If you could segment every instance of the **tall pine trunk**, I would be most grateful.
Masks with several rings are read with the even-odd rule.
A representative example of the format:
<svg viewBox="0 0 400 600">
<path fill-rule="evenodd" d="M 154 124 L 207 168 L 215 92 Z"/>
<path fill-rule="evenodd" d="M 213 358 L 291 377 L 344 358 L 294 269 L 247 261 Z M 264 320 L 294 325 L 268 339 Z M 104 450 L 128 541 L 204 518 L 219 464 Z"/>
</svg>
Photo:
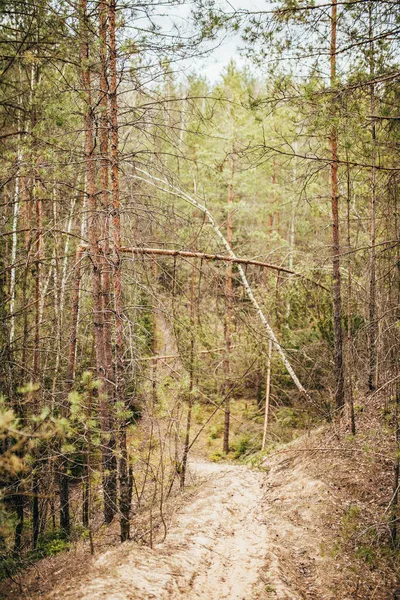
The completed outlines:
<svg viewBox="0 0 400 600">
<path fill-rule="evenodd" d="M 333 313 L 334 335 L 334 357 L 335 395 L 336 409 L 341 410 L 344 405 L 344 382 L 343 359 L 343 339 L 341 317 L 342 317 L 341 298 L 340 251 L 339 218 L 338 170 L 338 135 L 335 123 L 331 130 L 330 140 L 331 156 L 331 200 L 332 222 L 332 251 L 333 255 L 332 259 L 333 273 Z M 337 24 L 337 0 L 333 0 L 332 4 L 331 23 L 330 79 L 330 83 L 332 88 L 336 85 L 336 46 Z"/>
<path fill-rule="evenodd" d="M 110 127 L 112 202 L 114 251 L 113 258 L 114 305 L 115 313 L 115 379 L 116 399 L 122 410 L 125 406 L 123 372 L 123 326 L 122 315 L 123 311 L 122 298 L 121 263 L 120 255 L 121 241 L 120 204 L 119 175 L 119 159 L 118 148 L 119 140 L 118 117 L 117 76 L 116 14 L 116 0 L 110 0 L 109 7 L 109 36 L 110 58 Z M 119 420 L 119 485 L 120 534 L 122 542 L 130 538 L 130 481 L 128 469 L 127 432 L 127 419 L 124 414 Z"/>
<path fill-rule="evenodd" d="M 106 378 L 107 366 L 104 330 L 104 309 L 102 279 L 102 264 L 103 260 L 99 243 L 99 227 L 96 196 L 96 185 L 94 123 L 92 100 L 92 86 L 90 65 L 89 38 L 90 27 L 88 21 L 86 0 L 80 0 L 81 32 L 82 84 L 86 107 L 84 119 L 87 210 L 88 212 L 87 227 L 89 243 L 89 253 L 92 266 L 92 291 L 94 330 L 96 353 L 96 370 L 100 385 L 98 390 L 100 401 L 101 435 L 103 481 L 104 519 L 106 523 L 111 523 L 116 511 L 116 499 L 115 470 L 113 471 L 113 449 L 110 442 L 112 438 L 110 428 L 110 411 Z"/>
<path fill-rule="evenodd" d="M 36 229 L 35 252 L 34 285 L 35 306 L 34 327 L 33 360 L 33 383 L 39 386 L 40 380 L 40 369 L 41 303 L 41 275 L 42 245 L 43 207 L 39 191 L 38 162 L 38 152 L 37 143 L 35 140 L 33 150 L 33 172 L 32 181 L 33 197 L 35 209 L 35 223 Z M 36 459 L 33 471 L 32 494 L 32 522 L 33 548 L 36 548 L 40 531 L 39 482 L 39 463 Z M 37 116 L 35 92 L 39 79 L 38 67 L 32 64 L 31 71 L 31 93 L 32 109 L 31 124 L 33 133 L 37 122 Z M 37 415 L 39 410 L 39 390 L 34 390 L 32 411 L 34 415 Z"/>
<path fill-rule="evenodd" d="M 232 263 L 228 263 L 226 272 L 225 291 L 225 297 L 226 309 L 224 326 L 225 346 L 226 356 L 224 362 L 224 388 L 225 400 L 224 423 L 223 452 L 229 453 L 230 415 L 230 405 L 231 401 L 230 394 L 230 365 L 231 343 L 232 300 Z M 231 161 L 231 166 L 230 181 L 228 185 L 228 193 L 227 200 L 228 204 L 227 225 L 227 242 L 232 249 L 233 234 L 232 213 L 232 207 L 234 195 L 234 181 L 235 167 L 234 154 L 232 154 Z"/>
<path fill-rule="evenodd" d="M 99 119 L 100 129 L 100 164 L 101 208 L 103 217 L 101 223 L 101 233 L 103 256 L 102 281 L 103 287 L 104 321 L 104 338 L 106 358 L 106 381 L 109 398 L 113 396 L 113 390 L 112 339 L 112 317 L 113 311 L 111 293 L 111 269 L 109 255 L 110 213 L 109 172 L 109 136 L 108 113 L 108 71 L 107 48 L 107 35 L 108 25 L 107 4 L 105 0 L 101 0 L 99 4 L 99 22 L 100 58 L 99 71 L 100 93 L 100 115 Z"/>
<path fill-rule="evenodd" d="M 371 161 L 372 165 L 371 172 L 371 188 L 370 211 L 370 268 L 369 291 L 369 363 L 368 382 L 369 390 L 372 391 L 377 387 L 377 367 L 376 354 L 377 332 L 376 305 L 376 254 L 375 250 L 376 238 L 375 213 L 376 195 L 376 124 L 374 116 L 376 108 L 375 93 L 375 85 L 372 83 L 370 87 L 370 109 L 372 118 L 371 123 L 371 130 L 372 152 Z M 374 59 L 374 51 L 372 17 L 372 6 L 370 1 L 368 6 L 369 14 L 369 55 L 370 78 L 373 79 L 375 70 Z"/>
<path fill-rule="evenodd" d="M 71 391 L 73 386 L 75 373 L 76 354 L 78 327 L 81 269 L 81 263 L 83 251 L 79 246 L 76 252 L 76 258 L 74 272 L 72 299 L 72 317 L 66 376 L 65 393 L 61 409 L 63 417 L 69 418 L 69 403 L 68 396 Z M 65 457 L 61 457 L 60 466 L 59 488 L 60 500 L 60 528 L 68 538 L 70 534 L 70 517 L 69 494 L 69 478 L 67 472 L 67 461 Z"/>
<path fill-rule="evenodd" d="M 192 416 L 193 400 L 194 368 L 195 333 L 195 264 L 193 261 L 192 268 L 190 294 L 190 334 L 191 338 L 190 342 L 189 385 L 188 407 L 183 455 L 180 473 L 180 488 L 184 490 L 187 467 L 187 464 L 190 447 L 190 437 Z"/>
<path fill-rule="evenodd" d="M 393 374 L 395 378 L 393 389 L 395 401 L 394 408 L 394 431 L 395 455 L 393 469 L 393 492 L 390 513 L 391 518 L 390 529 L 392 542 L 395 547 L 399 547 L 398 522 L 399 493 L 400 477 L 400 384 L 399 380 L 400 374 L 398 352 L 399 352 L 397 335 L 395 334 L 391 349 L 391 365 Z M 394 303 L 395 307 L 393 317 L 394 317 L 392 327 L 396 332 L 396 325 L 400 319 L 400 249 L 398 243 L 395 252 L 396 266 Z M 393 185 L 394 207 L 394 222 L 395 236 L 398 240 L 400 233 L 399 226 L 397 194 L 397 182 L 394 178 Z"/>
<path fill-rule="evenodd" d="M 347 401 L 350 417 L 350 426 L 352 435 L 356 434 L 355 414 L 354 409 L 353 384 L 353 376 L 352 372 L 353 366 L 353 346 L 352 331 L 352 283 L 351 260 L 351 181 L 348 151 L 346 151 L 347 177 L 347 250 L 348 254 L 347 263 L 347 322 Z"/>
</svg>

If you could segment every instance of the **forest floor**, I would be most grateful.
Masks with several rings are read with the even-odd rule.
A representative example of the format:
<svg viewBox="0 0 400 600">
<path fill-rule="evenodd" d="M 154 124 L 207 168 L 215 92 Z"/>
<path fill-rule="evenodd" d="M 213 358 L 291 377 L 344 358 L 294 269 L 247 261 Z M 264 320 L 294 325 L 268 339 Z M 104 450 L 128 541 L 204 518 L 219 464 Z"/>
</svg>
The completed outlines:
<svg viewBox="0 0 400 600">
<path fill-rule="evenodd" d="M 283 447 L 263 462 L 261 470 L 226 462 L 215 463 L 201 459 L 192 459 L 190 467 L 191 480 L 185 493 L 176 497 L 173 508 L 167 516 L 168 532 L 165 540 L 155 538 L 153 548 L 130 541 L 91 557 L 74 551 L 43 560 L 22 579 L 20 591 L 10 592 L 5 598 L 60 600 L 137 600 L 160 599 L 247 600 L 345 600 L 349 599 L 384 600 L 391 598 L 396 585 L 395 572 L 377 563 L 368 565 L 364 559 L 356 559 L 346 546 L 346 531 L 357 528 L 358 513 L 348 509 L 352 506 L 346 483 L 346 464 L 337 462 L 331 452 L 325 457 L 315 451 L 322 441 L 320 432 L 315 432 Z M 360 485 L 365 480 L 365 473 L 358 468 Z M 352 484 L 357 483 L 357 478 L 352 477 Z M 333 471 L 326 477 L 328 467 Z"/>
</svg>

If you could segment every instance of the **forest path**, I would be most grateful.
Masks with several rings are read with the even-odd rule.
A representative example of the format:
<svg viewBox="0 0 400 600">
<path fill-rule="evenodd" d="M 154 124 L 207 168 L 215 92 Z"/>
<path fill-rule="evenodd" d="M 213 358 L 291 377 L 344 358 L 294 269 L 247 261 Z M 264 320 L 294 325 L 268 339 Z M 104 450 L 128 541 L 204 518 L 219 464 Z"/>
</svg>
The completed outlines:
<svg viewBox="0 0 400 600">
<path fill-rule="evenodd" d="M 271 463 L 268 474 L 240 465 L 192 460 L 190 469 L 198 483 L 193 492 L 188 494 L 173 516 L 165 542 L 155 544 L 152 549 L 129 542 L 95 557 L 87 566 L 85 574 L 62 581 L 45 595 L 46 599 L 81 600 L 146 600 L 150 599 L 255 600 L 275 599 L 292 600 L 306 598 L 322 600 L 331 598 L 319 576 L 326 568 L 318 568 L 319 546 L 323 533 L 318 527 L 319 498 L 327 492 L 322 482 L 311 479 L 301 466 L 281 457 Z"/>
</svg>

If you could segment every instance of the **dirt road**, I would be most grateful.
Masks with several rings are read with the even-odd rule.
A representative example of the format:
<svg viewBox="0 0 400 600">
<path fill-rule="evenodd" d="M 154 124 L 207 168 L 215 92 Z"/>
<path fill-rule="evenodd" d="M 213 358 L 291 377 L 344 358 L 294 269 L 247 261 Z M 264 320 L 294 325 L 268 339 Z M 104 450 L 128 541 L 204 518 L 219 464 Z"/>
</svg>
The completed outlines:
<svg viewBox="0 0 400 600">
<path fill-rule="evenodd" d="M 260 598 L 255 588 L 259 582 L 259 574 L 264 565 L 265 547 L 267 536 L 267 525 L 261 509 L 263 494 L 263 475 L 244 467 L 200 462 L 191 465 L 192 472 L 203 480 L 199 490 L 174 515 L 166 540 L 150 549 L 130 543 L 102 554 L 93 562 L 84 578 L 72 579 L 53 589 L 47 597 L 80 600 L 95 600 L 100 599 L 114 600 L 179 598 L 213 600 L 236 600 Z"/>
<path fill-rule="evenodd" d="M 153 549 L 129 542 L 96 556 L 75 574 L 70 569 L 56 571 L 40 594 L 27 597 L 51 600 L 165 600 L 277 600 L 332 600 L 337 597 L 332 589 L 332 558 L 323 557 L 322 548 L 327 536 L 320 525 L 321 510 L 330 492 L 326 485 L 317 479 L 313 479 L 299 462 L 283 457 L 277 457 L 268 464 L 269 474 L 244 466 L 195 460 L 190 466 L 190 470 L 197 484 L 181 503 L 172 518 L 165 541 L 154 545 Z"/>
</svg>

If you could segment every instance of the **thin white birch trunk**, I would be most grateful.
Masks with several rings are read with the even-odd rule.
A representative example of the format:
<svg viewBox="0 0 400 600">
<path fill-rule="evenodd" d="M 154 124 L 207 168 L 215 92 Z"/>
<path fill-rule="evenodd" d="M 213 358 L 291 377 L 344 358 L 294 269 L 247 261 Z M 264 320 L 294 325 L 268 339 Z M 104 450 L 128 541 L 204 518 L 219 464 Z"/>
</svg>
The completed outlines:
<svg viewBox="0 0 400 600">
<path fill-rule="evenodd" d="M 59 280 L 59 271 L 56 250 L 54 250 L 54 273 L 55 295 L 55 309 L 57 325 L 57 333 L 56 331 L 57 344 L 56 361 L 54 370 L 53 389 L 53 393 L 55 392 L 60 362 L 62 344 L 62 340 L 64 305 L 67 279 L 68 257 L 70 242 L 70 234 L 72 230 L 73 218 L 75 204 L 76 202 L 74 197 L 71 206 L 67 226 L 62 267 L 61 282 Z M 53 212 L 56 223 L 57 217 L 57 213 L 56 200 L 54 196 Z"/>
<path fill-rule="evenodd" d="M 270 339 L 268 343 L 267 366 L 266 387 L 265 406 L 264 425 L 263 429 L 262 452 L 265 448 L 267 431 L 268 427 L 269 407 L 270 397 L 271 369 L 272 347 L 272 343 Z"/>
<path fill-rule="evenodd" d="M 10 313 L 11 317 L 10 322 L 10 328 L 9 341 L 11 347 L 15 336 L 15 316 L 14 316 L 16 300 L 16 262 L 17 250 L 18 236 L 17 232 L 19 215 L 19 196 L 20 190 L 19 171 L 19 167 L 22 157 L 20 150 L 18 148 L 17 157 L 17 170 L 15 183 L 14 200 L 13 213 L 12 232 L 13 230 L 12 239 L 11 262 L 10 287 Z"/>
<path fill-rule="evenodd" d="M 67 234 L 65 242 L 63 262 L 61 282 L 60 295 L 60 309 L 62 314 L 63 310 L 67 278 L 68 261 L 68 257 L 70 242 L 70 234 L 72 230 L 73 218 L 74 214 L 74 210 L 76 202 L 75 197 L 72 202 L 67 227 Z"/>
</svg>

